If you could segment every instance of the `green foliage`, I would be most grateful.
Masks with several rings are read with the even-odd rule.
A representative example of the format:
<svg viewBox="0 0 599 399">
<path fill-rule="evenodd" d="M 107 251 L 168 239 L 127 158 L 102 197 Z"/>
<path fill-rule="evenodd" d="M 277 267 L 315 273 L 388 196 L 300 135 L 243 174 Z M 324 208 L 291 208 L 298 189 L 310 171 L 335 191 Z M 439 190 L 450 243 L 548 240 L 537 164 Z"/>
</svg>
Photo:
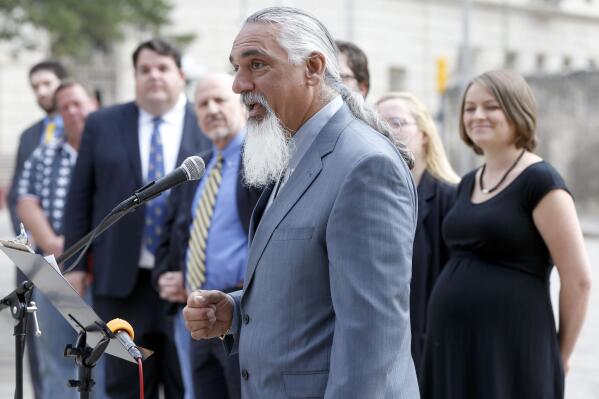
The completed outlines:
<svg viewBox="0 0 599 399">
<path fill-rule="evenodd" d="M 169 23 L 168 17 L 171 7 L 169 0 L 0 0 L 0 40 L 10 40 L 17 43 L 20 48 L 35 48 L 39 43 L 39 31 L 48 32 L 50 39 L 50 49 L 53 56 L 58 57 L 86 58 L 95 51 L 108 51 L 113 43 L 122 39 L 127 29 L 135 29 L 157 35 L 161 27 Z"/>
</svg>

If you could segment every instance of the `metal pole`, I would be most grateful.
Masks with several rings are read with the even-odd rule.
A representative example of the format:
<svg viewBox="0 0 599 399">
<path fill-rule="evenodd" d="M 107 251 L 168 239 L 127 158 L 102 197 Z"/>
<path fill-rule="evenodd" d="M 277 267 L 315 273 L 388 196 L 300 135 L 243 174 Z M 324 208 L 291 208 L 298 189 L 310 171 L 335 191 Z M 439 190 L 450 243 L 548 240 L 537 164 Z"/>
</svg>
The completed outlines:
<svg viewBox="0 0 599 399">
<path fill-rule="evenodd" d="M 463 0 L 462 6 L 462 46 L 460 54 L 461 57 L 460 62 L 459 95 L 463 95 L 467 84 L 468 84 L 471 74 L 471 63 L 470 24 L 471 0 Z M 470 154 L 465 151 L 460 151 L 461 154 L 459 162 L 460 162 L 460 171 L 466 171 L 470 169 Z"/>
<path fill-rule="evenodd" d="M 23 319 L 19 320 L 17 324 L 14 328 L 15 346 L 15 380 L 16 384 L 15 391 L 15 399 L 23 399 L 23 366 L 24 344 L 26 332 L 25 327 L 25 319 L 27 316 L 25 311 L 25 315 Z"/>
<path fill-rule="evenodd" d="M 471 0 L 463 0 L 462 17 L 462 47 L 460 65 L 461 63 L 461 70 L 460 85 L 463 90 L 470 79 L 471 48 L 470 39 L 470 22 L 471 4 Z"/>
<path fill-rule="evenodd" d="M 355 41 L 354 40 L 354 1 L 352 0 L 346 0 L 346 7 L 345 5 L 346 13 L 346 18 L 347 40 L 351 42 Z"/>
</svg>

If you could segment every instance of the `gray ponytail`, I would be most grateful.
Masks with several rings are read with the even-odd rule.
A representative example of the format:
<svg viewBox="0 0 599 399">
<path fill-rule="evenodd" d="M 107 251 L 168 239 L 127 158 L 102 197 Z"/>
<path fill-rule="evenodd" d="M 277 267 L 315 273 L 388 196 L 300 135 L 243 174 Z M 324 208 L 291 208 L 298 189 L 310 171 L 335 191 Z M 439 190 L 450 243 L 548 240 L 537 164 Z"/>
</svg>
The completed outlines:
<svg viewBox="0 0 599 399">
<path fill-rule="evenodd" d="M 410 169 L 414 166 L 414 158 L 403 143 L 394 138 L 387 123 L 381 119 L 373 108 L 366 104 L 362 96 L 358 93 L 354 93 L 341 83 L 335 43 L 332 37 L 324 25 L 312 15 L 302 10 L 290 7 L 269 7 L 253 14 L 246 19 L 245 23 L 257 23 L 276 24 L 280 26 L 278 42 L 287 52 L 289 60 L 293 65 L 306 60 L 315 52 L 323 54 L 326 66 L 324 83 L 327 88 L 340 95 L 354 116 L 362 121 L 391 140 Z"/>
</svg>

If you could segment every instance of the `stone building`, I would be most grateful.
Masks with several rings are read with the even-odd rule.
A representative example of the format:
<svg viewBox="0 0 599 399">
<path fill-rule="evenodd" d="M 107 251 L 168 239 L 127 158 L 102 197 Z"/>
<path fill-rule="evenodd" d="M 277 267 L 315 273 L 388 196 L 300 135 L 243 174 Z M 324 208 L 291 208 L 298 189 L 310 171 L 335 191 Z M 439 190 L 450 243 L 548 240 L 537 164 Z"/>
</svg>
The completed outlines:
<svg viewBox="0 0 599 399">
<path fill-rule="evenodd" d="M 475 162 L 454 141 L 457 130 L 457 116 L 449 101 L 449 93 L 459 93 L 459 87 L 468 78 L 485 70 L 506 67 L 516 69 L 531 79 L 540 102 L 554 104 L 552 88 L 571 82 L 577 71 L 594 71 L 599 61 L 599 0 L 331 0 L 326 2 L 315 0 L 274 1 L 256 0 L 225 0 L 218 2 L 191 0 L 173 0 L 172 25 L 163 32 L 167 35 L 195 35 L 195 39 L 185 50 L 184 67 L 191 82 L 205 71 L 230 71 L 228 57 L 232 41 L 244 17 L 253 11 L 271 5 L 285 5 L 301 7 L 317 15 L 337 38 L 353 41 L 365 50 L 369 58 L 371 73 L 371 102 L 388 90 L 405 90 L 414 92 L 437 114 L 443 117 L 442 121 L 444 140 L 452 147 L 451 156 L 459 171 L 463 172 Z M 35 105 L 27 83 L 27 68 L 42 57 L 41 53 L 21 52 L 18 58 L 12 57 L 10 52 L 0 51 L 0 160 L 0 184 L 6 182 L 20 130 L 42 115 Z M 101 56 L 74 72 L 100 86 L 106 104 L 128 100 L 133 97 L 133 78 L 130 55 L 135 45 L 146 37 L 133 33 L 108 56 Z M 591 117 L 584 113 L 594 105 L 580 101 L 597 99 L 587 92 L 590 85 L 575 85 L 561 93 L 573 96 L 569 112 L 545 114 L 542 109 L 540 129 L 547 125 L 568 127 Z M 569 137 L 559 140 L 558 148 L 574 148 L 575 134 L 593 135 L 582 128 L 574 132 L 564 128 L 551 134 Z M 444 102 L 437 88 L 439 59 L 446 65 L 449 91 Z M 555 153 L 542 145 L 541 152 L 565 174 L 570 175 L 562 161 L 554 158 Z M 599 194 L 578 187 L 583 197 Z M 589 72 L 588 79 L 597 75 Z M 561 80 L 567 75 L 570 80 Z"/>
</svg>

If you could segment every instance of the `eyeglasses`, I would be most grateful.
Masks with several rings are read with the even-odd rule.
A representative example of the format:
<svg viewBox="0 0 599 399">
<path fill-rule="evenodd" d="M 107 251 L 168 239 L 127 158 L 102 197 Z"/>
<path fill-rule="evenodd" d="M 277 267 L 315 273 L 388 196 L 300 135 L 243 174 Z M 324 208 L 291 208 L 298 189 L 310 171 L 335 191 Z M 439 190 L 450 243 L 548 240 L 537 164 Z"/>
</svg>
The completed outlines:
<svg viewBox="0 0 599 399">
<path fill-rule="evenodd" d="M 395 118 L 390 118 L 386 120 L 390 127 L 395 130 L 399 130 L 398 131 L 407 126 L 414 125 L 416 125 L 416 123 L 407 121 L 406 120 L 402 118 L 397 117 Z"/>
</svg>

